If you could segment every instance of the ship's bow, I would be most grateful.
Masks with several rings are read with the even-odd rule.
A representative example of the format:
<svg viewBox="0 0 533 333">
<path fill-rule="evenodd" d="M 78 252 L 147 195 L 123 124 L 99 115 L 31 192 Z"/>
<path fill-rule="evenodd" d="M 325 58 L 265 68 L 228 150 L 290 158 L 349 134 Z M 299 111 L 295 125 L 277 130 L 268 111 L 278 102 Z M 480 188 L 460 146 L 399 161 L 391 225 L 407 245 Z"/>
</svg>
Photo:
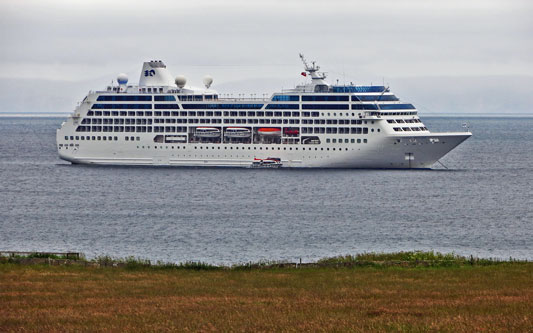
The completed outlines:
<svg viewBox="0 0 533 333">
<path fill-rule="evenodd" d="M 438 161 L 460 144 L 473 135 L 469 132 L 447 132 L 445 133 L 433 133 L 425 136 L 402 139 L 402 143 L 404 144 L 404 158 L 406 167 L 411 168 L 430 168 Z"/>
</svg>

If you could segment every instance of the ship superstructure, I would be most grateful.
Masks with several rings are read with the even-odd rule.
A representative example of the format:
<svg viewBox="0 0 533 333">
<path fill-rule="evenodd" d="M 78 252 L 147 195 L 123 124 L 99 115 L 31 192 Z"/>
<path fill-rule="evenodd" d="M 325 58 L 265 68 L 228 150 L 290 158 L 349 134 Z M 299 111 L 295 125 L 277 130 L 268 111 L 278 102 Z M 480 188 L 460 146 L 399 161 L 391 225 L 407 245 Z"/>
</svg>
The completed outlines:
<svg viewBox="0 0 533 333">
<path fill-rule="evenodd" d="M 207 75 L 204 79 L 205 89 L 187 86 L 184 76 L 173 78 L 162 61 L 150 61 L 143 64 L 138 86 L 129 84 L 126 74 L 119 74 L 116 85 L 109 85 L 106 90 L 90 92 L 57 131 L 57 145 L 60 158 L 74 163 L 122 165 L 261 167 L 370 168 L 428 168 L 472 134 L 468 132 L 431 133 L 421 121 L 414 105 L 400 101 L 386 86 L 329 85 L 326 76 L 314 62 L 309 64 L 301 54 L 305 71 L 301 74 L 310 79 L 307 83 L 274 94 L 269 98 L 221 98 L 215 90 L 210 89 L 213 79 Z"/>
</svg>

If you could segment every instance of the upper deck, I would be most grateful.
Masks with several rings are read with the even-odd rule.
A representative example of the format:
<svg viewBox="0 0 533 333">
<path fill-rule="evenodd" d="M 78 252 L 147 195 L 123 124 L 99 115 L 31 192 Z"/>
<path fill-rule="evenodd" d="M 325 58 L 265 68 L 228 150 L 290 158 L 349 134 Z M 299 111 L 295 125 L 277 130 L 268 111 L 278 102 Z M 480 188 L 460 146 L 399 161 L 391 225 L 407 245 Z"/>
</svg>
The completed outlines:
<svg viewBox="0 0 533 333">
<path fill-rule="evenodd" d="M 162 61 L 154 61 L 144 62 L 138 85 L 127 85 L 128 80 L 126 74 L 120 74 L 117 79 L 117 85 L 108 86 L 106 90 L 91 92 L 90 95 L 96 96 L 99 101 L 101 96 L 105 96 L 109 94 L 133 95 L 131 98 L 123 97 L 110 98 L 106 101 L 152 101 L 145 98 L 135 98 L 136 95 L 154 95 L 154 101 L 168 101 L 156 98 L 157 95 L 166 95 L 173 96 L 172 101 L 179 102 L 206 103 L 206 108 L 240 108 L 236 105 L 250 105 L 252 109 L 256 109 L 259 102 L 266 106 L 266 109 L 304 109 L 345 110 L 349 109 L 358 110 L 381 110 L 380 103 L 386 109 L 409 109 L 414 110 L 414 106 L 400 102 L 398 98 L 391 93 L 387 86 L 366 86 L 346 85 L 340 86 L 330 85 L 326 80 L 326 73 L 319 72 L 320 67 L 313 62 L 309 64 L 300 53 L 305 70 L 301 75 L 311 78 L 308 82 L 274 94 L 269 97 L 264 94 L 261 98 L 254 94 L 248 97 L 240 93 L 237 98 L 230 94 L 222 95 L 210 88 L 213 80 L 209 75 L 204 78 L 205 89 L 186 85 L 187 79 L 183 76 L 178 76 L 173 80 L 171 75 Z"/>
<path fill-rule="evenodd" d="M 72 116 L 81 122 L 79 131 L 100 130 L 100 124 L 109 125 L 132 125 L 150 125 L 154 123 L 177 124 L 186 124 L 194 130 L 195 124 L 226 124 L 230 126 L 237 124 L 249 126 L 280 124 L 295 127 L 302 125 L 311 125 L 299 129 L 311 133 L 353 133 L 364 132 L 362 128 L 336 128 L 336 125 L 361 125 L 360 120 L 377 121 L 386 120 L 386 127 L 395 132 L 427 131 L 417 116 L 417 110 L 412 104 L 403 102 L 384 86 L 329 85 L 325 80 L 326 74 L 318 72 L 318 66 L 305 64 L 312 81 L 268 96 L 258 97 L 254 95 L 247 96 L 240 94 L 236 97 L 228 95 L 222 95 L 210 88 L 213 81 L 210 77 L 204 78 L 205 89 L 186 86 L 186 78 L 179 76 L 172 83 L 170 74 L 162 62 L 156 61 L 144 63 L 139 84 L 127 84 L 127 77 L 122 73 L 117 80 L 118 84 L 108 86 L 105 90 L 90 92 Z M 112 126 L 112 131 L 133 131 L 149 132 L 156 129 L 149 126 L 133 127 Z M 170 125 L 168 130 L 172 132 L 178 128 Z M 143 117 L 136 120 L 128 118 L 133 117 Z M 109 126 L 101 129 L 109 131 Z"/>
</svg>

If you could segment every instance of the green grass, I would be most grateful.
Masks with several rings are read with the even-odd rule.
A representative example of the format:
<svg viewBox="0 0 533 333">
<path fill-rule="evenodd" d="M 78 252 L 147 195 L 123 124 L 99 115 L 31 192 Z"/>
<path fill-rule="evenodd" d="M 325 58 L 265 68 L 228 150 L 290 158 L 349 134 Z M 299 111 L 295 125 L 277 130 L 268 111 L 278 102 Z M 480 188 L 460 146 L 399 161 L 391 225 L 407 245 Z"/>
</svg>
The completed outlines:
<svg viewBox="0 0 533 333">
<path fill-rule="evenodd" d="M 26 265 L 5 261 L 0 266 L 0 332 L 21 331 L 35 332 L 52 331 L 256 331 L 261 332 L 284 331 L 423 332 L 528 332 L 533 326 L 533 263 L 524 262 L 466 258 L 450 254 L 403 252 L 390 254 L 375 253 L 329 258 L 312 265 L 295 267 L 282 263 L 255 263 L 224 267 L 192 262 L 179 264 L 158 263 L 152 264 L 143 259 L 100 257 L 100 261 L 110 265 L 91 266 L 79 265 L 51 266 L 47 264 Z M 454 262 L 454 265 L 419 265 L 420 262 Z"/>
<path fill-rule="evenodd" d="M 322 259 L 317 262 L 320 265 L 369 266 L 379 267 L 386 266 L 392 266 L 399 265 L 404 266 L 443 267 L 473 265 L 495 265 L 504 263 L 515 262 L 519 263 L 523 261 L 512 259 L 506 260 L 487 258 L 466 257 L 457 255 L 453 253 L 449 253 L 445 254 L 431 251 L 405 251 L 407 252 L 381 253 L 372 252 L 353 255 L 340 256 Z"/>
<path fill-rule="evenodd" d="M 356 332 L 387 331 L 425 332 L 436 331 L 461 332 L 527 332 L 533 325 L 531 314 L 533 310 L 533 263 L 505 263 L 500 265 L 429 268 L 322 267 L 214 270 L 109 267 L 60 266 L 3 264 L 0 268 L 0 332 L 17 331 L 169 331 L 352 331 Z"/>
</svg>

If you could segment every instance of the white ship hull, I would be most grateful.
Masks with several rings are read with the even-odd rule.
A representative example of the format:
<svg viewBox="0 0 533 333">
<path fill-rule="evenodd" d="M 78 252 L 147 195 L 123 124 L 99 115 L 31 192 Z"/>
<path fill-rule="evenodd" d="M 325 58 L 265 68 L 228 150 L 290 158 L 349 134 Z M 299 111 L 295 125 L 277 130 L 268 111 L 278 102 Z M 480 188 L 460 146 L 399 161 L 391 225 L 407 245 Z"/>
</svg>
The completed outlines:
<svg viewBox="0 0 533 333">
<path fill-rule="evenodd" d="M 246 144 L 211 144 L 205 143 L 189 144 L 167 143 L 155 144 L 149 140 L 119 143 L 113 142 L 93 142 L 87 141 L 82 145 L 70 147 L 59 151 L 60 158 L 75 164 L 172 166 L 195 167 L 203 166 L 216 167 L 250 167 L 255 158 L 277 157 L 281 159 L 283 168 L 379 168 L 388 169 L 431 168 L 433 164 L 462 142 L 471 136 L 470 132 L 459 132 L 455 133 L 433 133 L 429 135 L 407 136 L 393 136 L 378 138 L 374 144 L 358 145 L 348 144 L 326 145 L 295 145 L 291 146 L 279 144 L 250 145 Z M 286 151 L 282 148 L 293 148 Z"/>
</svg>

